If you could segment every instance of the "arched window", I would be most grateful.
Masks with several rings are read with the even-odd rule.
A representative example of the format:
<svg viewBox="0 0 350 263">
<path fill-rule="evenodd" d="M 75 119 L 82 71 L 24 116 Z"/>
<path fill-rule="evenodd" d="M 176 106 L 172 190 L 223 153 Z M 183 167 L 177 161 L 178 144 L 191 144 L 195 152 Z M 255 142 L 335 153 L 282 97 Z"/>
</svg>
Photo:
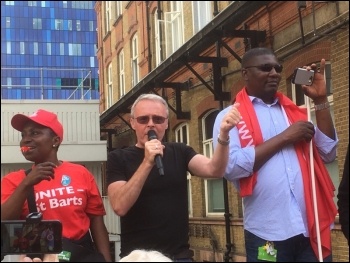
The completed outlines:
<svg viewBox="0 0 350 263">
<path fill-rule="evenodd" d="M 189 145 L 189 127 L 188 123 L 181 123 L 175 130 L 175 136 L 176 142 L 181 142 L 186 144 Z M 187 176 L 187 186 L 188 192 L 187 190 L 188 196 L 188 213 L 191 218 L 193 216 L 192 201 L 192 196 L 191 179 L 191 175 L 188 171 Z"/>
<path fill-rule="evenodd" d="M 206 215 L 222 215 L 224 212 L 224 202 L 223 179 L 205 179 L 205 188 L 206 210 Z M 213 126 L 217 115 L 219 111 L 215 110 L 216 111 L 211 111 L 206 114 L 202 119 L 202 134 L 203 147 L 204 155 L 210 158 L 212 157 L 214 149 L 213 148 Z"/>
</svg>

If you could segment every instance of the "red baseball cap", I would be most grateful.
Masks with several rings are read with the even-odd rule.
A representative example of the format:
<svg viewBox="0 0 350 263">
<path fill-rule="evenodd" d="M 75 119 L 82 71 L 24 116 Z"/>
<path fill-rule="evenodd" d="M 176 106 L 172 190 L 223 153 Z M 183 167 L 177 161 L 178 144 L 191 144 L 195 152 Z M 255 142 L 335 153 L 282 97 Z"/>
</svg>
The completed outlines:
<svg viewBox="0 0 350 263">
<path fill-rule="evenodd" d="M 49 128 L 58 136 L 60 137 L 60 142 L 62 142 L 63 138 L 63 128 L 61 123 L 59 122 L 56 114 L 42 109 L 40 109 L 33 113 L 32 115 L 28 116 L 22 114 L 18 114 L 14 115 L 11 121 L 11 124 L 13 128 L 21 132 L 28 121 L 32 121 L 39 124 Z"/>
</svg>

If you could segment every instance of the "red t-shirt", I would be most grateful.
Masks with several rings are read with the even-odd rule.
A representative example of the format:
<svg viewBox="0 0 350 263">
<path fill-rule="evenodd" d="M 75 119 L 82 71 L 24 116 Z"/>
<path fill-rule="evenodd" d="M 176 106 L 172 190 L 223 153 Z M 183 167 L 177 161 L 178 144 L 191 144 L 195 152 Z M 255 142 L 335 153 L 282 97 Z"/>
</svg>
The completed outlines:
<svg viewBox="0 0 350 263">
<path fill-rule="evenodd" d="M 20 253 L 22 251 L 27 251 L 27 250 L 29 246 L 29 242 L 27 238 L 23 237 L 18 237 L 20 238 L 15 239 L 13 245 L 13 247 L 18 248 L 19 248 Z"/>
<path fill-rule="evenodd" d="M 35 198 L 37 206 L 37 210 L 43 214 L 43 219 L 52 219 L 61 220 L 63 227 L 63 235 L 64 237 L 76 240 L 82 237 L 88 230 L 90 226 L 90 220 L 87 214 L 94 215 L 104 215 L 106 214 L 100 193 L 96 183 L 94 177 L 84 166 L 64 161 L 61 165 L 55 168 L 54 179 L 50 181 L 44 180 L 34 186 Z M 1 203 L 4 203 L 15 190 L 26 175 L 23 169 L 19 171 L 12 172 L 3 177 L 1 184 Z M 29 213 L 27 201 L 24 202 L 20 219 L 25 219 Z"/>
</svg>

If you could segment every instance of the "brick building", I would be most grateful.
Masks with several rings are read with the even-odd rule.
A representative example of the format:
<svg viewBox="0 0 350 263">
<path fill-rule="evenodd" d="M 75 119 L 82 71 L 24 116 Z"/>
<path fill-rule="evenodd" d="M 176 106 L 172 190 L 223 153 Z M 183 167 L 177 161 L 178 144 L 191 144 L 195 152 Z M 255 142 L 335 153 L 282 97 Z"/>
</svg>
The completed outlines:
<svg viewBox="0 0 350 263">
<path fill-rule="evenodd" d="M 231 100 L 243 85 L 240 73 L 240 60 L 245 51 L 255 46 L 265 46 L 273 49 L 284 68 L 279 89 L 300 105 L 306 104 L 299 88 L 290 82 L 295 67 L 319 62 L 321 58 L 325 58 L 327 65 L 326 70 L 327 86 L 334 120 L 340 141 L 336 160 L 327 166 L 337 189 L 341 177 L 349 134 L 349 86 L 348 82 L 349 68 L 349 3 L 342 1 L 317 2 L 303 1 L 97 1 L 95 7 L 97 15 L 97 55 L 99 67 L 100 111 L 101 136 L 107 140 L 108 150 L 135 144 L 135 138 L 132 130 L 128 124 L 130 108 L 134 100 L 142 93 L 156 92 L 167 100 L 170 108 L 169 126 L 165 140 L 186 142 L 196 150 L 208 156 L 212 154 L 212 124 L 219 110 L 230 104 Z M 203 180 L 188 174 L 190 230 L 190 244 L 195 253 L 195 261 L 245 261 L 245 254 L 243 232 L 243 212 L 242 201 L 234 187 L 224 180 Z M 349 261 L 349 252 L 347 242 L 343 237 L 337 217 L 335 227 L 332 233 L 333 257 L 334 261 Z M 311 105 L 311 115 L 313 115 L 313 105 Z"/>
</svg>

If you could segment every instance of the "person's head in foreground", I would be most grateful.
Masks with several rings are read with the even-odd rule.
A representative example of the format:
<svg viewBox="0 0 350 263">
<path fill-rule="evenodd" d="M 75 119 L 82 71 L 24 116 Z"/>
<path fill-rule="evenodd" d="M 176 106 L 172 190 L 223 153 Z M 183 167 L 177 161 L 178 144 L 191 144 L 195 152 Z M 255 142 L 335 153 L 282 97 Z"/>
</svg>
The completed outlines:
<svg viewBox="0 0 350 263">
<path fill-rule="evenodd" d="M 172 262 L 172 260 L 161 253 L 157 251 L 151 250 L 134 250 L 128 255 L 122 258 L 121 258 L 119 262 Z"/>
</svg>

